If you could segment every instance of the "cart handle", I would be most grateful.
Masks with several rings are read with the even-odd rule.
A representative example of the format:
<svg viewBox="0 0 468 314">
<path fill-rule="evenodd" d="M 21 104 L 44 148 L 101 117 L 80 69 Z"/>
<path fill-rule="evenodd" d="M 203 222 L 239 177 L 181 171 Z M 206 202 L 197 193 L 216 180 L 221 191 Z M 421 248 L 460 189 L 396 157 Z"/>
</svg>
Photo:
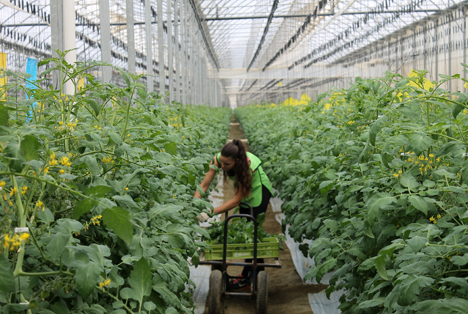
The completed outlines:
<svg viewBox="0 0 468 314">
<path fill-rule="evenodd" d="M 223 269 L 226 269 L 227 261 L 227 242 L 228 226 L 228 222 L 232 219 L 237 217 L 242 218 L 246 218 L 254 222 L 254 241 L 253 262 L 253 268 L 254 274 L 255 274 L 257 267 L 257 232 L 258 224 L 256 220 L 253 216 L 254 215 L 242 214 L 235 214 L 228 217 L 227 216 L 225 220 L 224 233 L 223 254 Z M 250 206 L 250 207 L 252 211 L 252 208 L 249 204 L 245 203 Z"/>
</svg>

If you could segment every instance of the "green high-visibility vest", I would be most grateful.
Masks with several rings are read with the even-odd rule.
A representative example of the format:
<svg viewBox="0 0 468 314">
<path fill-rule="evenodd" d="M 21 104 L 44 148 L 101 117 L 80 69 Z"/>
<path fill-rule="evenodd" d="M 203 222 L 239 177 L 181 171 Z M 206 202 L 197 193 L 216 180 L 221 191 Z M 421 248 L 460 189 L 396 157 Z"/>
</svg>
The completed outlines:
<svg viewBox="0 0 468 314">
<path fill-rule="evenodd" d="M 258 157 L 251 153 L 247 151 L 247 156 L 250 161 L 250 166 L 252 177 L 252 186 L 251 195 L 243 198 L 241 202 L 248 202 L 252 207 L 256 207 L 260 205 L 262 201 L 262 186 L 265 186 L 270 192 L 273 196 L 273 192 L 271 184 L 267 176 L 263 170 L 261 161 Z M 220 165 L 220 159 L 221 153 L 217 154 L 218 165 Z M 234 185 L 235 176 L 229 176 Z"/>
</svg>

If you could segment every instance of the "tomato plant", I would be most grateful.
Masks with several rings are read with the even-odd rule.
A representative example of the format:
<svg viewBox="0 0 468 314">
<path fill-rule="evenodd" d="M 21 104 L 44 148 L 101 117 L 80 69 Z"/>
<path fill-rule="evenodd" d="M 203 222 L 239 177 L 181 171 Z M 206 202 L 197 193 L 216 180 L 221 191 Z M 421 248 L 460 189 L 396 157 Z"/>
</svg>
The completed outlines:
<svg viewBox="0 0 468 314">
<path fill-rule="evenodd" d="M 65 62 L 63 52 L 59 57 L 41 62 L 39 66 L 50 65 L 40 76 L 45 80 L 51 71 L 58 71 L 62 79 L 57 90 L 38 87 L 33 91 L 24 89 L 25 76 L 9 72 L 10 91 L 24 91 L 35 98 L 29 100 L 9 98 L 0 103 L 0 204 L 0 250 L 0 303 L 3 313 L 27 312 L 32 313 L 191 313 L 193 305 L 190 286 L 188 260 L 198 263 L 198 247 L 205 245 L 196 239 L 207 233 L 199 227 L 196 216 L 210 204 L 204 200 L 193 200 L 193 194 L 215 153 L 224 143 L 228 133 L 231 110 L 210 108 L 203 106 L 185 106 L 175 103 L 164 105 L 156 93 L 147 93 L 139 77 L 120 71 L 126 86 L 102 83 L 86 72 L 101 63 L 69 65 Z M 69 96 L 62 93 L 65 81 L 72 81 L 76 92 Z M 83 88 L 78 88 L 81 78 L 87 81 Z"/>
<path fill-rule="evenodd" d="M 315 278 L 320 282 L 326 272 L 334 271 L 327 294 L 345 288 L 340 307 L 343 313 L 463 313 L 468 309 L 467 267 L 468 263 L 468 141 L 468 94 L 460 92 L 452 93 L 442 88 L 449 80 L 461 80 L 459 74 L 451 77 L 441 75 L 441 81 L 430 83 L 423 77 L 427 72 L 421 71 L 410 77 L 389 73 L 382 79 L 359 79 L 347 90 L 336 90 L 319 96 L 318 100 L 306 106 L 249 106 L 236 109 L 236 115 L 248 137 L 254 152 L 263 160 L 266 171 L 285 202 L 282 207 L 292 237 L 300 243 L 304 239 L 312 239 L 314 243 L 308 248 L 303 245 L 304 252 L 315 259 L 315 265 L 308 271 L 307 278 Z"/>
</svg>

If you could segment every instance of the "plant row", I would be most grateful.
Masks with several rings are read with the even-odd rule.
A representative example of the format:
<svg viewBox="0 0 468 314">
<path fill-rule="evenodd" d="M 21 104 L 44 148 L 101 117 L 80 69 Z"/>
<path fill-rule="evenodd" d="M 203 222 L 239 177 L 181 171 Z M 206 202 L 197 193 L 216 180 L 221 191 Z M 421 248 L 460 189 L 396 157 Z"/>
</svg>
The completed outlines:
<svg viewBox="0 0 468 314">
<path fill-rule="evenodd" d="M 332 272 L 327 293 L 344 290 L 339 309 L 344 313 L 465 313 L 468 308 L 468 115 L 468 94 L 460 92 L 452 93 L 442 88 L 450 81 L 461 80 L 459 74 L 449 77 L 441 75 L 440 82 L 429 82 L 424 78 L 425 72 L 414 72 L 414 76 L 406 77 L 389 73 L 382 79 L 357 79 L 350 89 L 336 90 L 319 96 L 317 101 L 305 106 L 290 106 L 260 105 L 237 108 L 235 112 L 255 152 L 264 162 L 264 168 L 284 202 L 282 208 L 292 237 L 299 242 L 308 239 L 314 240 L 310 246 L 301 245 L 304 254 L 315 258 L 315 265 L 308 270 L 307 278 L 316 278 L 319 283 L 327 272 Z"/>
<path fill-rule="evenodd" d="M 87 72 L 98 64 L 68 65 L 61 53 L 59 58 L 43 61 L 39 66 L 50 64 L 51 68 L 41 74 L 37 89 L 29 90 L 24 88 L 26 77 L 6 71 L 10 83 L 6 88 L 15 93 L 25 92 L 30 99 L 4 99 L 0 104 L 0 256 L 0 311 L 4 313 L 148 313 L 192 313 L 193 303 L 188 259 L 198 264 L 198 248 L 205 245 L 197 240 L 199 234 L 208 235 L 199 226 L 196 216 L 210 204 L 206 201 L 193 198 L 193 194 L 208 168 L 211 158 L 223 144 L 228 134 L 231 110 L 197 106 L 165 105 L 156 93 L 147 93 L 140 77 L 121 72 L 126 84 L 122 87 L 100 82 Z M 40 88 L 40 81 L 52 71 L 56 71 L 62 79 L 57 90 Z M 76 89 L 72 95 L 63 95 L 63 85 L 71 81 Z M 83 77 L 87 83 L 82 89 L 78 83 Z"/>
</svg>

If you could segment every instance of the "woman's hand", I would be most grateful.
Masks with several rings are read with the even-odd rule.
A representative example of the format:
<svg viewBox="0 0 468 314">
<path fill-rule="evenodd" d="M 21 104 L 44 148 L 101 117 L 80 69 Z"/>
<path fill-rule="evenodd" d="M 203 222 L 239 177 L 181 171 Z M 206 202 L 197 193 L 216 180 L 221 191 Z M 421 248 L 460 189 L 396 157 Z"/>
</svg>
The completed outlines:
<svg viewBox="0 0 468 314">
<path fill-rule="evenodd" d="M 203 213 L 200 214 L 200 216 L 197 216 L 197 220 L 200 222 L 204 222 L 208 220 L 210 218 L 209 215 L 203 212 Z"/>
</svg>

